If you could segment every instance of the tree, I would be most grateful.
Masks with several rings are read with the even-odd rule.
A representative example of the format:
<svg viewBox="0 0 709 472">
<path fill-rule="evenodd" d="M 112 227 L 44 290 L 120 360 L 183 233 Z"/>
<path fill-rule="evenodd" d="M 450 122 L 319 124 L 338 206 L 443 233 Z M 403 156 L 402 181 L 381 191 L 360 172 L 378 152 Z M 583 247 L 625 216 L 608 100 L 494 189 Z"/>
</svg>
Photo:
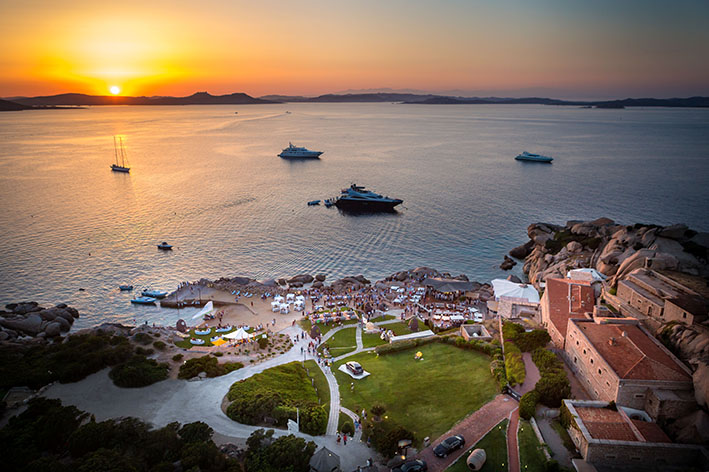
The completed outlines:
<svg viewBox="0 0 709 472">
<path fill-rule="evenodd" d="M 211 439 L 214 431 L 210 426 L 203 422 L 195 422 L 184 425 L 179 431 L 179 435 L 186 443 L 197 442 L 206 442 Z"/>
<path fill-rule="evenodd" d="M 266 432 L 262 429 L 254 432 L 247 440 L 248 449 L 246 457 L 247 470 L 262 472 L 309 472 L 309 462 L 316 448 L 315 443 L 306 441 L 293 435 L 282 436 L 267 445 L 268 441 L 272 440 L 273 430 Z"/>
<path fill-rule="evenodd" d="M 571 391 L 570 384 L 564 371 L 543 373 L 541 377 L 537 383 L 535 389 L 539 394 L 539 400 L 547 406 L 551 408 L 556 408 L 561 405 L 561 401 L 565 398 L 569 398 Z"/>
</svg>

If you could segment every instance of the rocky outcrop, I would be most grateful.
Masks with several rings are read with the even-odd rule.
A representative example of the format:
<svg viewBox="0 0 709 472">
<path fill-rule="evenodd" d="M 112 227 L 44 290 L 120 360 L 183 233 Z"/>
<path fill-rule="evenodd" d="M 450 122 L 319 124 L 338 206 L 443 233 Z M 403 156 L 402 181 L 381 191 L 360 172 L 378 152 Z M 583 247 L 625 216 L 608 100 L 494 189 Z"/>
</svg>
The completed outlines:
<svg viewBox="0 0 709 472">
<path fill-rule="evenodd" d="M 69 331 L 75 319 L 79 317 L 79 312 L 75 309 L 64 304 L 45 309 L 36 302 L 23 302 L 5 305 L 8 311 L 0 311 L 0 341 L 11 341 L 21 336 L 27 336 L 43 339 L 58 337 L 62 332 Z"/>
<path fill-rule="evenodd" d="M 546 223 L 536 223 L 529 226 L 527 230 L 529 241 L 509 252 L 514 257 L 525 255 L 524 271 L 532 283 L 537 284 L 549 277 L 562 277 L 570 269 L 592 267 L 609 277 L 611 286 L 637 268 L 642 267 L 650 260 L 653 268 L 679 271 L 694 275 L 709 276 L 709 238 L 680 224 L 663 227 L 655 225 L 636 224 L 631 226 L 620 225 L 607 218 L 600 218 L 592 221 L 569 221 L 563 226 Z"/>
<path fill-rule="evenodd" d="M 693 381 L 697 403 L 702 406 L 709 406 L 709 334 L 699 328 L 678 323 L 670 323 L 662 326 L 657 330 L 656 335 L 664 344 L 693 370 Z"/>
<path fill-rule="evenodd" d="M 301 274 L 290 278 L 287 281 L 289 285 L 293 286 L 293 284 L 304 284 L 312 282 L 314 279 L 313 275 L 307 274 Z"/>
<path fill-rule="evenodd" d="M 506 255 L 504 256 L 504 260 L 499 267 L 503 270 L 509 270 L 513 268 L 517 263 L 512 259 Z"/>
<path fill-rule="evenodd" d="M 318 274 L 315 276 L 315 280 L 319 282 L 324 282 L 326 279 L 326 274 Z"/>
</svg>

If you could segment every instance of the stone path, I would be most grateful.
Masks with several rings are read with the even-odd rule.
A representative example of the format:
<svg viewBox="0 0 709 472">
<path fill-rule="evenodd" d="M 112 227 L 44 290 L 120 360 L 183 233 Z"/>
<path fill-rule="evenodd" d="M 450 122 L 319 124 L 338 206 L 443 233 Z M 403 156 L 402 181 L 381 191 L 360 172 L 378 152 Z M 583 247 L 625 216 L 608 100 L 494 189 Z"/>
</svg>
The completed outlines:
<svg viewBox="0 0 709 472">
<path fill-rule="evenodd" d="M 353 421 L 353 426 L 355 421 L 359 421 L 359 416 L 350 410 L 346 408 L 341 406 L 340 411 L 344 413 Z M 353 439 L 357 441 L 361 440 L 362 432 L 362 430 L 361 425 L 355 432 Z"/>
<path fill-rule="evenodd" d="M 326 430 L 326 435 L 333 436 L 337 435 L 340 407 L 340 397 L 338 384 L 335 377 L 330 368 L 326 366 L 324 367 L 318 364 L 328 383 L 330 394 L 330 405 L 328 422 Z"/>
<path fill-rule="evenodd" d="M 481 439 L 495 426 L 517 408 L 517 402 L 505 395 L 497 395 L 494 399 L 461 421 L 448 431 L 434 441 L 430 446 L 419 453 L 417 457 L 422 459 L 427 463 L 429 471 L 434 472 L 443 471 L 459 458 L 465 454 L 467 450 Z M 433 448 L 447 437 L 459 434 L 465 438 L 465 446 L 445 458 L 438 458 L 433 453 Z"/>
<path fill-rule="evenodd" d="M 508 470 L 510 472 L 520 472 L 519 448 L 518 445 L 518 429 L 520 417 L 519 414 L 519 408 L 517 408 L 510 414 L 510 422 L 508 426 L 507 435 Z"/>
<path fill-rule="evenodd" d="M 536 417 L 537 424 L 544 440 L 551 450 L 553 454 L 553 459 L 557 460 L 562 466 L 573 468 L 571 460 L 572 455 L 564 445 L 562 440 L 557 432 L 552 428 L 551 423 L 552 419 L 547 417 L 545 413 L 548 411 L 546 407 L 538 408 L 538 414 Z"/>
<path fill-rule="evenodd" d="M 522 395 L 531 391 L 535 388 L 537 382 L 540 378 L 540 373 L 537 367 L 534 363 L 532 359 L 532 355 L 528 352 L 523 352 L 522 356 L 525 367 L 525 379 L 524 383 L 516 388 L 515 390 Z"/>
</svg>

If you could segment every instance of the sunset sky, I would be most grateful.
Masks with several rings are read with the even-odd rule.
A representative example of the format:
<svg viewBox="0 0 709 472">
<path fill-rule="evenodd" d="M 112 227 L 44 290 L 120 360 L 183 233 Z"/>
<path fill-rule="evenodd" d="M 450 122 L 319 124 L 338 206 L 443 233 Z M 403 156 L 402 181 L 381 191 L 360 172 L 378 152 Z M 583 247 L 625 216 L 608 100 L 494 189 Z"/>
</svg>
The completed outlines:
<svg viewBox="0 0 709 472">
<path fill-rule="evenodd" d="M 314 95 L 353 89 L 384 88 L 515 96 L 534 94 L 564 98 L 601 98 L 709 95 L 709 0 L 640 1 L 508 0 L 491 1 L 342 0 L 254 1 L 220 0 L 151 0 L 111 2 L 92 0 L 2 0 L 0 7 L 0 97 L 27 96 L 72 92 L 109 95 L 110 86 L 118 87 L 123 95 L 187 95 L 200 90 L 218 94 L 242 91 L 255 96 L 274 93 Z"/>
</svg>

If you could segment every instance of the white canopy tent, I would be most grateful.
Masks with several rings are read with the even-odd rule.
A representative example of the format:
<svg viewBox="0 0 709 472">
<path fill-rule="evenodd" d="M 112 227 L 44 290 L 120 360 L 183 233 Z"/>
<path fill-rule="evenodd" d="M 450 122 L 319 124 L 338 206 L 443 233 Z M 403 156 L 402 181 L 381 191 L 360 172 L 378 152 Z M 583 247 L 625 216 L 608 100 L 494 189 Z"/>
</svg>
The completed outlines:
<svg viewBox="0 0 709 472">
<path fill-rule="evenodd" d="M 214 302 L 210 301 L 204 306 L 204 308 L 195 315 L 194 315 L 192 319 L 197 319 L 205 316 L 209 314 L 214 311 L 213 303 Z"/>
<path fill-rule="evenodd" d="M 273 301 L 272 303 L 271 301 L 271 308 L 273 312 L 277 312 L 280 311 L 280 307 L 281 303 L 277 301 Z"/>
<path fill-rule="evenodd" d="M 239 329 L 223 336 L 225 338 L 231 339 L 234 340 L 240 340 L 249 339 L 253 336 L 247 332 L 242 328 L 239 328 Z"/>
<path fill-rule="evenodd" d="M 284 297 L 280 295 L 276 295 L 274 298 L 274 301 L 277 302 L 282 303 L 284 301 Z"/>
<path fill-rule="evenodd" d="M 494 279 L 492 282 L 495 298 L 498 299 L 503 296 L 527 299 L 530 302 L 534 302 L 538 303 L 540 300 L 539 294 L 533 286 L 526 284 L 519 284 L 503 279 Z"/>
</svg>

